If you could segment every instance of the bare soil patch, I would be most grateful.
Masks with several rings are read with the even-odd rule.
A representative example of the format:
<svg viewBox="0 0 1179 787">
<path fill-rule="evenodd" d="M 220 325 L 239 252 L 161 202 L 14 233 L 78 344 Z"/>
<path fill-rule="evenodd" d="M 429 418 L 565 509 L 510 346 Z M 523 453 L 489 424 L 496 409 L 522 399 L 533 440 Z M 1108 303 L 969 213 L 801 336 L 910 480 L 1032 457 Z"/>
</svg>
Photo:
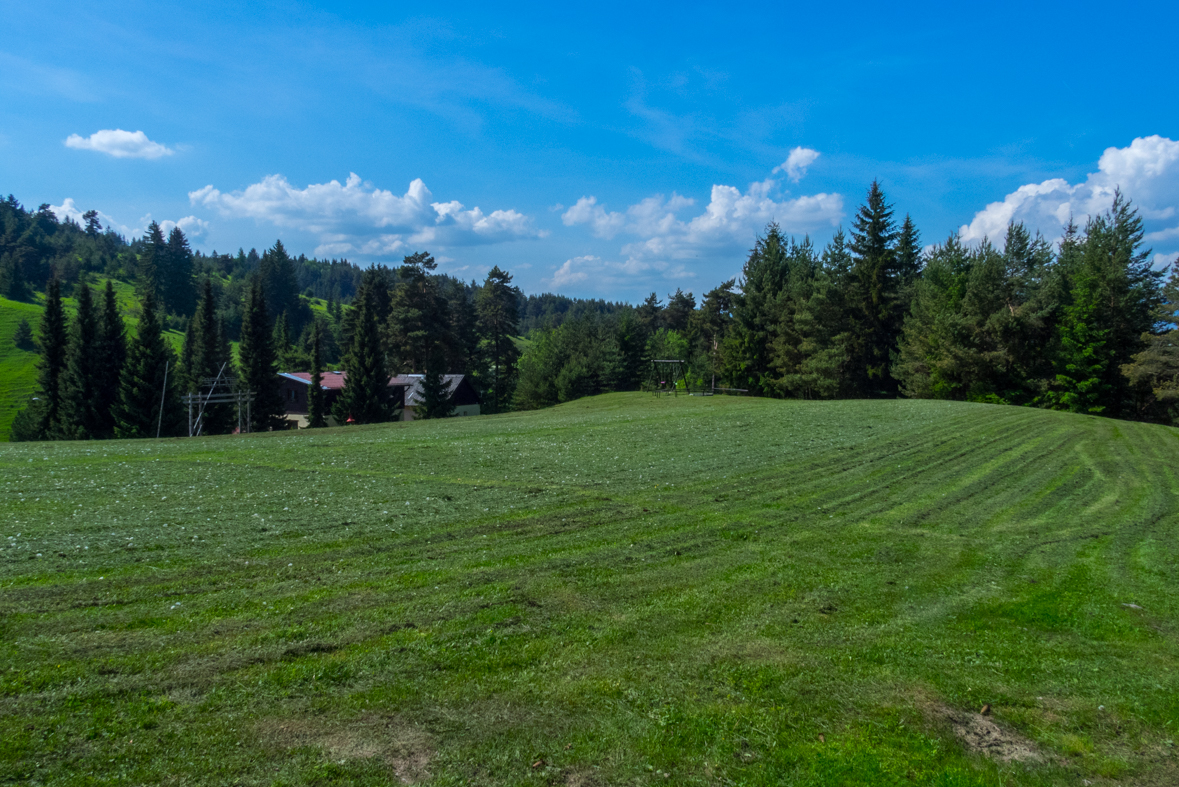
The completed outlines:
<svg viewBox="0 0 1179 787">
<path fill-rule="evenodd" d="M 423 731 L 396 718 L 370 714 L 353 720 L 267 719 L 257 725 L 258 735 L 264 743 L 286 749 L 291 749 L 310 746 L 322 749 L 333 760 L 381 759 L 402 783 L 414 784 L 429 778 L 428 766 L 434 755 L 434 748 L 430 736 Z"/>
<path fill-rule="evenodd" d="M 1020 762 L 1029 763 L 1042 762 L 1046 759 L 1034 742 L 1001 726 L 988 716 L 978 713 L 959 710 L 942 704 L 935 704 L 928 707 L 928 714 L 937 720 L 950 725 L 956 736 L 967 750 L 983 754 L 1000 762 Z"/>
</svg>

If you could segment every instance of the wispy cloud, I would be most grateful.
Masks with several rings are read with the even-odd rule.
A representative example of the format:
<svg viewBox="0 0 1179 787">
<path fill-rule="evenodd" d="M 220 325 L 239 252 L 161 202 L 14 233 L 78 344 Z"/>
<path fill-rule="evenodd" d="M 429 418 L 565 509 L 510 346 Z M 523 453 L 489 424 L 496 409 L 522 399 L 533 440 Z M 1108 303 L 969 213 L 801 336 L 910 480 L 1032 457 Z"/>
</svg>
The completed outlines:
<svg viewBox="0 0 1179 787">
<path fill-rule="evenodd" d="M 108 129 L 97 131 L 86 138 L 76 134 L 72 134 L 63 142 L 67 147 L 82 150 L 89 150 L 106 154 L 116 158 L 134 158 L 155 159 L 172 155 L 175 151 L 160 143 L 150 140 L 143 131 L 128 132 L 121 129 Z"/>
<path fill-rule="evenodd" d="M 178 226 L 191 240 L 203 237 L 209 229 L 209 223 L 195 216 L 190 215 L 177 220 L 163 220 L 158 223 L 165 235 L 171 232 L 172 228 Z M 151 213 L 140 218 L 136 226 L 132 227 L 121 223 L 109 215 L 101 211 L 97 211 L 99 221 L 103 226 L 111 229 L 127 238 L 136 238 L 144 235 L 152 219 Z M 68 218 L 79 224 L 83 223 L 83 210 L 77 206 L 75 199 L 66 197 L 61 205 L 51 205 L 50 209 L 60 222 Z"/>
<path fill-rule="evenodd" d="M 240 191 L 225 193 L 210 185 L 189 193 L 190 203 L 216 209 L 224 216 L 246 217 L 278 226 L 306 229 L 320 237 L 317 254 L 357 254 L 370 257 L 383 257 L 426 246 L 438 248 L 492 244 L 527 238 L 543 237 L 546 233 L 535 229 L 531 218 L 512 209 L 485 212 L 478 206 L 468 209 L 459 201 L 437 202 L 421 178 L 413 180 L 403 196 L 375 187 L 352 172 L 343 184 L 336 180 L 297 188 L 281 175 L 270 175 Z"/>
</svg>

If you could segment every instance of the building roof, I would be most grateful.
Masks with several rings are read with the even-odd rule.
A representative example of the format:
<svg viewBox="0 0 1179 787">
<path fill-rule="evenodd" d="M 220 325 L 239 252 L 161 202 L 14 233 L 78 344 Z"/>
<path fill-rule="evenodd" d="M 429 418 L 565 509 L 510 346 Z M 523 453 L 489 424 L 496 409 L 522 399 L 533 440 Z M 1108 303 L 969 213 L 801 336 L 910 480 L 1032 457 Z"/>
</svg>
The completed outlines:
<svg viewBox="0 0 1179 787">
<path fill-rule="evenodd" d="M 390 379 L 390 386 L 404 386 L 406 390 L 404 399 L 406 407 L 414 407 L 421 404 L 424 398 L 421 384 L 425 375 L 420 374 L 397 375 Z M 465 375 L 459 374 L 448 374 L 442 376 L 447 388 L 448 396 L 452 398 L 465 379 Z"/>
<path fill-rule="evenodd" d="M 346 378 L 346 372 L 340 371 L 326 371 L 321 373 L 321 388 L 325 390 L 339 390 L 344 387 Z M 311 374 L 308 372 L 278 372 L 279 376 L 294 381 L 309 385 L 311 381 Z"/>
<path fill-rule="evenodd" d="M 392 376 L 389 381 L 389 387 L 405 387 L 404 403 L 408 408 L 421 404 L 424 397 L 421 385 L 424 375 L 418 374 Z M 321 385 L 324 390 L 342 390 L 346 382 L 347 376 L 346 371 L 328 371 L 321 374 Z M 452 398 L 463 383 L 466 376 L 461 374 L 442 375 L 449 394 Z M 311 376 L 309 372 L 279 372 L 279 376 L 297 382 L 310 385 Z"/>
</svg>

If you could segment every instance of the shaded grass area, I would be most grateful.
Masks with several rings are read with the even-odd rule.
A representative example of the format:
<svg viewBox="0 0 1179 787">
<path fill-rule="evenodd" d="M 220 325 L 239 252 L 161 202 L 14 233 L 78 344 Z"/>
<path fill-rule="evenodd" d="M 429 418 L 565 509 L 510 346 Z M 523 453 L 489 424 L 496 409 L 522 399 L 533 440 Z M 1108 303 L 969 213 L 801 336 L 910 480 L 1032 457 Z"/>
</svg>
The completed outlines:
<svg viewBox="0 0 1179 787">
<path fill-rule="evenodd" d="M 27 319 L 38 339 L 45 298 L 44 293 L 37 293 L 35 302 L 29 303 L 0 298 L 0 441 L 8 441 L 12 422 L 19 410 L 24 408 L 37 389 L 37 373 L 36 364 L 39 357 L 35 350 L 25 350 L 15 347 L 12 338 L 21 319 Z M 132 284 L 113 279 L 118 307 L 128 329 L 128 338 L 132 337 L 137 326 L 140 304 Z M 95 277 L 89 284 L 95 292 L 97 305 L 100 310 L 107 277 Z M 180 353 L 183 343 L 183 334 L 172 329 L 163 334 L 176 353 Z M 76 299 L 64 297 L 63 302 L 67 315 L 72 319 L 76 309 Z"/>
<path fill-rule="evenodd" d="M 988 784 L 1176 784 L 1175 728 L 1179 716 L 1175 429 L 1026 409 L 917 401 L 816 403 L 615 394 L 534 413 L 332 430 L 187 440 L 15 445 L 0 448 L 0 670 L 0 781 L 15 783 L 467 784 Z M 1036 757 L 1008 761 L 972 751 L 954 725 L 988 703 L 994 727 L 1028 744 Z"/>
</svg>

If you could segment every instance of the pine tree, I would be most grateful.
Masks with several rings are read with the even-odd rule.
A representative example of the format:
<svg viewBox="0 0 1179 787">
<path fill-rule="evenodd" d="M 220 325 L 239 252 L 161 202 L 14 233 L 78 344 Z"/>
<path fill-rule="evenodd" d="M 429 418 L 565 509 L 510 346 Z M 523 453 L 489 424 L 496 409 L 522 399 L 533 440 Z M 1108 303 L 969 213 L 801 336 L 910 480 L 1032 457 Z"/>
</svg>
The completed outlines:
<svg viewBox="0 0 1179 787">
<path fill-rule="evenodd" d="M 136 273 L 137 288 L 141 298 L 150 292 L 157 301 L 162 295 L 163 290 L 162 271 L 167 253 L 167 244 L 160 227 L 154 220 L 149 226 L 143 240 L 144 247 L 143 252 L 139 255 Z"/>
<path fill-rule="evenodd" d="M 120 379 L 126 362 L 127 350 L 124 322 L 120 316 L 112 282 L 108 278 L 104 294 L 102 315 L 99 325 L 99 340 L 96 347 L 97 365 L 97 407 L 101 420 L 100 436 L 106 438 L 113 437 L 115 430 L 115 415 L 119 400 Z"/>
<path fill-rule="evenodd" d="M 1151 269 L 1150 250 L 1141 248 L 1145 233 L 1136 211 L 1119 190 L 1109 211 L 1090 220 L 1078 260 L 1072 263 L 1072 283 L 1068 305 L 1064 308 L 1059 329 L 1060 352 L 1054 389 L 1045 396 L 1048 403 L 1059 409 L 1119 417 L 1134 410 L 1134 394 L 1123 370 L 1143 348 L 1142 335 L 1152 331 L 1160 299 L 1159 280 L 1164 273 Z M 1060 257 L 1064 260 L 1065 250 L 1063 243 Z"/>
<path fill-rule="evenodd" d="M 455 407 L 451 399 L 449 386 L 445 378 L 445 367 L 441 352 L 437 352 L 428 359 L 421 383 L 421 404 L 416 408 L 415 417 L 422 419 L 429 419 L 451 417 L 454 413 Z"/>
<path fill-rule="evenodd" d="M 519 318 L 518 307 L 520 290 L 512 285 L 512 276 L 495 266 L 488 274 L 476 298 L 476 307 L 484 352 L 486 356 L 490 383 L 487 387 L 487 411 L 491 413 L 500 412 L 507 408 L 513 397 L 518 373 L 519 352 L 512 338 L 518 330 Z"/>
<path fill-rule="evenodd" d="M 190 392 L 207 394 L 210 386 L 203 381 L 219 379 L 224 383 L 234 376 L 229 350 L 222 334 L 222 327 L 216 316 L 216 297 L 211 281 L 206 277 L 201 289 L 201 294 L 190 323 L 192 350 L 189 360 L 188 387 Z M 200 420 L 202 434 L 221 434 L 229 432 L 236 423 L 234 408 L 229 403 L 210 403 L 205 405 Z"/>
<path fill-rule="evenodd" d="M 907 213 L 897 236 L 896 249 L 897 271 L 902 287 L 908 287 L 919 275 L 921 268 L 922 249 L 920 243 L 920 235 L 910 216 Z"/>
<path fill-rule="evenodd" d="M 389 387 L 390 375 L 386 365 L 377 318 L 375 296 L 371 291 L 354 304 L 355 316 L 353 334 L 343 362 L 347 375 L 344 387 L 333 408 L 333 413 L 339 423 L 353 422 L 359 424 L 384 422 L 392 417 Z"/>
<path fill-rule="evenodd" d="M 144 438 L 177 434 L 183 417 L 179 399 L 179 388 L 175 382 L 176 360 L 174 353 L 163 337 L 154 294 L 150 290 L 144 294 L 141 315 L 135 338 L 130 345 L 120 384 L 120 398 L 116 409 L 115 434 L 121 438 Z"/>
<path fill-rule="evenodd" d="M 445 356 L 452 343 L 448 302 L 441 296 L 436 280 L 430 273 L 437 267 L 434 259 L 423 251 L 404 257 L 404 263 L 398 270 L 399 283 L 393 290 L 386 329 L 386 337 L 389 353 L 401 371 L 414 373 L 423 371 L 427 360 L 438 350 Z M 380 303 L 367 297 L 371 309 Z"/>
<path fill-rule="evenodd" d="M 322 387 L 321 324 L 316 320 L 313 324 L 313 332 L 311 354 L 311 376 L 308 394 L 308 428 L 321 428 L 327 426 L 326 417 L 326 405 Z"/>
<path fill-rule="evenodd" d="M 193 256 L 189 243 L 182 230 L 178 226 L 173 228 L 169 234 L 162 258 L 162 264 L 158 263 L 161 288 L 163 292 L 163 298 L 167 311 L 180 315 L 192 315 L 196 297 L 193 279 Z"/>
<path fill-rule="evenodd" d="M 779 294 L 786 285 L 790 270 L 790 258 L 794 252 L 791 242 L 784 236 L 775 222 L 766 227 L 765 235 L 758 238 L 745 263 L 739 294 L 735 294 L 733 306 L 734 323 L 726 350 L 726 375 L 756 395 L 765 395 L 774 388 L 770 348 L 773 337 L 771 332 L 780 314 L 780 308 L 777 302 Z"/>
<path fill-rule="evenodd" d="M 66 366 L 68 345 L 67 324 L 60 292 L 60 282 L 54 277 L 47 286 L 45 311 L 42 316 L 39 341 L 41 358 L 38 364 L 38 422 L 36 427 L 37 439 L 48 439 L 60 431 L 62 415 L 62 376 Z"/>
<path fill-rule="evenodd" d="M 62 416 L 51 436 L 60 439 L 94 439 L 102 437 L 105 424 L 100 410 L 98 352 L 99 334 L 97 317 L 90 288 L 80 284 L 77 294 L 77 310 L 71 329 L 65 369 L 62 376 Z"/>
<path fill-rule="evenodd" d="M 296 275 L 293 262 L 280 240 L 276 240 L 274 246 L 263 254 L 259 267 L 259 275 L 266 301 L 267 314 L 277 318 L 284 314 L 294 315 L 299 305 L 299 296 L 298 279 Z"/>
<path fill-rule="evenodd" d="M 239 349 L 240 369 L 239 385 L 245 390 L 253 392 L 254 396 L 251 406 L 251 430 L 258 432 L 285 427 L 284 410 L 277 374 L 276 363 L 263 284 L 258 280 L 251 282 L 243 315 Z"/>
<path fill-rule="evenodd" d="M 287 314 L 284 310 L 279 316 L 276 322 L 272 334 L 272 342 L 280 370 L 292 371 L 287 362 L 292 350 L 289 324 Z"/>
<path fill-rule="evenodd" d="M 874 181 L 869 190 L 866 203 L 859 208 L 854 225 L 850 247 L 854 261 L 851 273 L 850 312 L 852 327 L 849 363 L 849 381 L 855 396 L 894 396 L 899 388 L 890 373 L 891 357 L 896 348 L 903 322 L 902 283 L 894 241 L 897 237 L 892 208 L 887 202 L 878 182 Z"/>
<path fill-rule="evenodd" d="M 32 329 L 27 319 L 23 318 L 18 323 L 17 328 L 13 336 L 13 345 L 19 349 L 29 351 L 34 350 L 36 346 L 33 335 Z"/>
</svg>

